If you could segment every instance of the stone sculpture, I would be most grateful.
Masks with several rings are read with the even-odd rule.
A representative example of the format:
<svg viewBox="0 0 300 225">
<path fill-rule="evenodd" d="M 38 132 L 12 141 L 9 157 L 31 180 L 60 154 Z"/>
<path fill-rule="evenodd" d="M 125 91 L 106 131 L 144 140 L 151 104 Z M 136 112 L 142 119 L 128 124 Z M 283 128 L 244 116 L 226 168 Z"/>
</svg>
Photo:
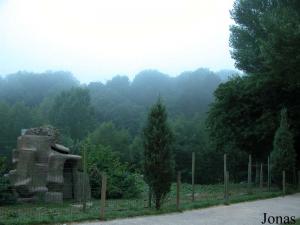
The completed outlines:
<svg viewBox="0 0 300 225">
<path fill-rule="evenodd" d="M 70 150 L 64 146 L 57 144 L 57 132 L 51 127 L 42 127 L 38 128 L 32 128 L 21 132 L 24 134 L 19 136 L 17 142 L 17 148 L 13 150 L 12 158 L 14 170 L 11 170 L 8 175 L 11 183 L 15 190 L 19 200 L 22 201 L 34 201 L 57 202 L 63 202 L 63 200 L 72 199 L 76 201 L 81 201 L 83 198 L 88 199 L 90 198 L 90 189 L 88 177 L 82 172 L 81 156 L 70 154 Z"/>
</svg>

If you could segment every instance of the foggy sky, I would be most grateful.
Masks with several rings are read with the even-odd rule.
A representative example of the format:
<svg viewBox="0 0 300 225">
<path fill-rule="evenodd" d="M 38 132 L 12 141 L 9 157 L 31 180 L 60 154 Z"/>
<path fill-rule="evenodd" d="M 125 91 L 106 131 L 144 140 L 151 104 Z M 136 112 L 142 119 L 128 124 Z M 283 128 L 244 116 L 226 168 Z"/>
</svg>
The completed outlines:
<svg viewBox="0 0 300 225">
<path fill-rule="evenodd" d="M 71 71 L 80 81 L 85 82 L 98 80 L 105 81 L 118 74 L 127 75 L 131 78 L 137 73 L 145 69 L 157 69 L 164 73 L 176 75 L 186 70 L 193 70 L 203 66 L 214 70 L 234 68 L 234 61 L 230 58 L 229 47 L 229 25 L 233 23 L 228 12 L 232 8 L 233 0 L 119 0 L 0 0 L 0 76 L 22 70 L 34 72 L 43 72 L 47 70 L 64 70 Z"/>
</svg>

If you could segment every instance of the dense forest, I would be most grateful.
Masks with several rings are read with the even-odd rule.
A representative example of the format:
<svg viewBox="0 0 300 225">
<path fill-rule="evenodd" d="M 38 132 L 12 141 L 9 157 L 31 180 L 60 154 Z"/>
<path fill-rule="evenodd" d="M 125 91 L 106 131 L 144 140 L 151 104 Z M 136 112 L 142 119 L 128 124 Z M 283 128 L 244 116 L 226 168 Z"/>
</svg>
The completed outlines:
<svg viewBox="0 0 300 225">
<path fill-rule="evenodd" d="M 145 123 L 147 111 L 160 95 L 167 108 L 170 122 L 176 136 L 175 156 L 178 168 L 189 173 L 189 160 L 193 151 L 204 154 L 208 151 L 208 137 L 205 126 L 205 120 L 209 106 L 213 101 L 213 93 L 221 82 L 225 82 L 230 76 L 237 75 L 238 71 L 222 70 L 216 73 L 202 68 L 195 71 L 184 72 L 176 77 L 172 77 L 155 70 L 146 70 L 137 74 L 131 82 L 127 76 L 116 76 L 105 83 L 97 82 L 92 82 L 88 84 L 81 84 L 71 73 L 62 71 L 39 73 L 20 72 L 4 76 L 0 81 L 0 122 L 1 126 L 0 143 L 1 155 L 5 155 L 9 160 L 11 151 L 15 147 L 17 138 L 23 128 L 27 128 L 46 125 L 52 125 L 60 130 L 62 143 L 71 148 L 73 152 L 79 154 L 83 143 L 87 142 L 102 146 L 104 150 L 108 148 L 118 156 L 123 163 L 127 163 L 131 170 L 140 171 L 142 167 L 143 148 L 141 138 L 142 129 Z"/>
</svg>

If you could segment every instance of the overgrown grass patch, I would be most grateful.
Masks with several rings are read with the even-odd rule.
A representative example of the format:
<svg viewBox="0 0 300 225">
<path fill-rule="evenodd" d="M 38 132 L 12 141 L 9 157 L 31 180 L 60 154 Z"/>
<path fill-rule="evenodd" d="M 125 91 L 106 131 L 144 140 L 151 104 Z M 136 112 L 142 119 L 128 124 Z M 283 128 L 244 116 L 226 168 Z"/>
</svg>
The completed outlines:
<svg viewBox="0 0 300 225">
<path fill-rule="evenodd" d="M 138 199 L 111 199 L 107 200 L 105 211 L 105 219 L 108 220 L 112 219 L 148 215 L 154 215 L 173 212 L 178 212 L 186 210 L 204 208 L 224 204 L 224 188 L 222 184 L 210 185 L 195 185 L 195 202 L 191 201 L 192 186 L 188 184 L 182 184 L 180 194 L 180 210 L 177 210 L 176 205 L 176 184 L 173 184 L 170 193 L 167 197 L 162 208 L 160 210 L 156 210 L 152 207 L 148 209 L 148 196 L 146 192 Z M 66 202 L 62 204 L 49 204 L 43 203 L 35 204 L 31 203 L 11 205 L 10 206 L 0 207 L 0 224 L 10 225 L 41 224 L 58 223 L 74 221 L 97 220 L 100 216 L 100 200 L 93 200 L 84 213 L 80 205 L 70 202 Z M 252 194 L 247 194 L 247 186 L 244 184 L 230 184 L 229 198 L 230 203 L 234 203 L 274 197 L 281 195 L 281 191 L 277 189 L 273 189 L 269 192 L 266 188 L 262 189 L 256 188 L 252 188 Z"/>
</svg>

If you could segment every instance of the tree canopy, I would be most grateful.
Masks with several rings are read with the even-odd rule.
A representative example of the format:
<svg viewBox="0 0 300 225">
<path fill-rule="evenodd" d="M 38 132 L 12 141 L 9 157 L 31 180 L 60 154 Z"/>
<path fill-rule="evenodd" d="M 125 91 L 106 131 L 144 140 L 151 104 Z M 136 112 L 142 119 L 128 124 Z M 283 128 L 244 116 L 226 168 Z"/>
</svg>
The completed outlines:
<svg viewBox="0 0 300 225">
<path fill-rule="evenodd" d="M 59 128 L 64 133 L 68 135 L 75 140 L 80 140 L 84 138 L 93 127 L 94 123 L 94 115 L 93 109 L 90 103 L 90 99 L 89 90 L 82 88 L 73 88 L 68 91 L 64 91 L 59 95 L 55 98 L 54 103 L 51 109 L 49 117 L 51 124 Z"/>
<path fill-rule="evenodd" d="M 245 72 L 245 75 L 232 77 L 229 81 L 220 85 L 215 92 L 215 100 L 210 109 L 207 122 L 210 131 L 210 135 L 216 144 L 216 148 L 223 151 L 230 145 L 238 151 L 245 151 L 252 154 L 262 160 L 271 152 L 280 110 L 285 107 L 289 111 L 290 128 L 295 137 L 295 148 L 300 156 L 300 136 L 300 78 L 299 74 L 300 56 L 300 6 L 299 1 L 293 0 L 236 0 L 231 15 L 236 24 L 231 27 L 230 43 L 232 50 L 232 56 L 235 60 L 237 68 Z"/>
</svg>

